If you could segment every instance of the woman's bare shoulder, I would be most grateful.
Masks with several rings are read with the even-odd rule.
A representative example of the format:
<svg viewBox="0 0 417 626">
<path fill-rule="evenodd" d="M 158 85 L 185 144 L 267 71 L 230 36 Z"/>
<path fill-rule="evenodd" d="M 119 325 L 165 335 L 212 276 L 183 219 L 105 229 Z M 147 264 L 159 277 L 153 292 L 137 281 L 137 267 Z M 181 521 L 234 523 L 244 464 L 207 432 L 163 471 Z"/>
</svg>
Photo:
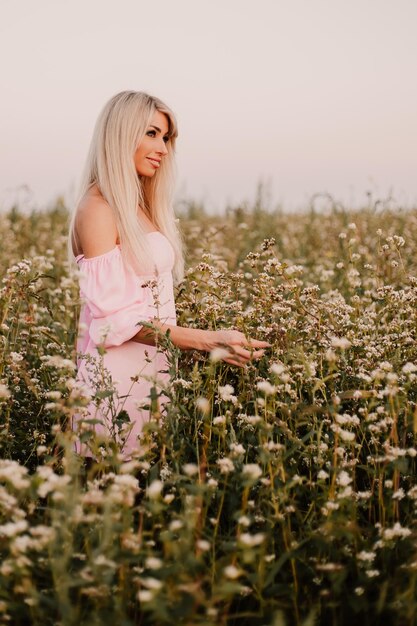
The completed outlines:
<svg viewBox="0 0 417 626">
<path fill-rule="evenodd" d="M 75 225 L 76 236 L 81 253 L 87 258 L 101 255 L 109 251 L 114 248 L 118 240 L 118 235 L 115 217 L 112 209 L 103 197 L 93 189 L 87 192 L 81 200 L 76 210 Z"/>
</svg>

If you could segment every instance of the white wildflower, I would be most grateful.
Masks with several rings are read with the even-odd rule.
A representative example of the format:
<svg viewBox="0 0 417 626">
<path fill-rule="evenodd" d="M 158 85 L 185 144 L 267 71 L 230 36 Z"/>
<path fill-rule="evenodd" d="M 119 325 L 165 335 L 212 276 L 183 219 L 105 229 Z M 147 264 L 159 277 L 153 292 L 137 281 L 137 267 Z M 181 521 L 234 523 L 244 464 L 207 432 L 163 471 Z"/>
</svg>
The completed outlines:
<svg viewBox="0 0 417 626">
<path fill-rule="evenodd" d="M 233 457 L 237 456 L 244 455 L 246 451 L 242 444 L 232 443 L 230 444 L 230 448 Z"/>
<path fill-rule="evenodd" d="M 358 560 L 369 563 L 373 562 L 376 557 L 376 552 L 362 551 L 356 555 Z"/>
<path fill-rule="evenodd" d="M 42 540 L 45 545 L 50 541 L 54 540 L 56 536 L 56 529 L 39 523 L 39 525 L 31 527 L 29 530 L 29 532 L 32 536 Z"/>
<path fill-rule="evenodd" d="M 53 367 L 60 369 L 69 369 L 76 370 L 76 365 L 72 360 L 66 359 L 59 355 L 49 355 L 41 357 L 41 360 L 43 360 L 46 366 Z"/>
<path fill-rule="evenodd" d="M 262 418 L 259 416 L 254 415 L 252 416 L 247 416 L 246 414 L 243 418 L 241 414 L 242 419 L 249 424 L 252 425 L 252 426 L 257 424 L 262 421 Z"/>
<path fill-rule="evenodd" d="M 331 338 L 331 344 L 333 348 L 347 349 L 351 346 L 351 342 L 346 338 L 342 337 L 337 337 L 335 336 Z"/>
<path fill-rule="evenodd" d="M 356 415 L 342 414 L 337 413 L 335 417 L 335 421 L 340 425 L 357 425 L 361 424 L 359 419 Z"/>
<path fill-rule="evenodd" d="M 196 407 L 205 415 L 209 414 L 210 407 L 210 403 L 208 399 L 204 397 L 198 397 L 196 401 Z"/>
<path fill-rule="evenodd" d="M 346 486 L 342 491 L 337 494 L 337 498 L 339 499 L 350 498 L 352 495 L 352 490 L 351 486 Z"/>
<path fill-rule="evenodd" d="M 342 470 L 339 474 L 337 478 L 337 482 L 340 486 L 345 487 L 351 483 L 352 479 L 346 471 Z"/>
<path fill-rule="evenodd" d="M 121 474 L 114 477 L 114 484 L 118 486 L 122 487 L 126 489 L 130 489 L 135 492 L 140 491 L 139 482 L 133 475 L 127 474 Z"/>
<path fill-rule="evenodd" d="M 51 467 L 45 465 L 38 467 L 37 472 L 38 476 L 42 478 L 43 482 L 38 486 L 37 491 L 39 497 L 44 498 L 50 493 L 52 493 L 55 500 L 59 500 L 61 493 L 64 489 L 71 481 L 71 476 L 67 475 L 59 475 L 54 472 Z"/>
<path fill-rule="evenodd" d="M 370 491 L 359 491 L 357 492 L 356 493 L 356 499 L 361 500 L 368 500 L 371 498 L 372 494 L 372 492 Z"/>
<path fill-rule="evenodd" d="M 243 572 L 240 569 L 233 565 L 229 565 L 224 568 L 224 575 L 228 578 L 233 580 L 238 578 L 238 577 L 242 575 Z"/>
<path fill-rule="evenodd" d="M 144 589 L 145 590 L 142 590 L 138 591 L 137 596 L 138 600 L 143 603 L 149 602 L 153 600 L 154 595 L 152 591 Z"/>
<path fill-rule="evenodd" d="M 344 429 L 340 429 L 339 432 L 339 434 L 342 440 L 347 442 L 351 442 L 355 440 L 355 433 L 348 431 Z"/>
<path fill-rule="evenodd" d="M 192 463 L 187 463 L 182 466 L 182 471 L 188 476 L 193 476 L 197 474 L 198 472 L 198 467 L 196 464 Z"/>
<path fill-rule="evenodd" d="M 258 479 L 262 474 L 263 473 L 261 467 L 257 464 L 244 464 L 242 470 L 242 475 L 251 479 L 254 480 Z"/>
<path fill-rule="evenodd" d="M 272 440 L 269 440 L 263 444 L 262 447 L 266 450 L 267 450 L 271 452 L 276 451 L 282 451 L 284 448 L 283 444 L 281 444 Z"/>
<path fill-rule="evenodd" d="M 120 468 L 120 473 L 123 474 L 131 474 L 135 469 L 139 468 L 140 465 L 138 461 L 132 460 L 131 461 L 127 461 L 122 464 Z"/>
<path fill-rule="evenodd" d="M 151 484 L 148 486 L 147 490 L 147 494 L 150 499 L 157 499 L 161 493 L 163 488 L 163 484 L 162 481 L 158 480 L 153 480 Z"/>
<path fill-rule="evenodd" d="M 413 486 L 407 493 L 407 495 L 410 499 L 415 500 L 417 500 L 417 486 Z"/>
<path fill-rule="evenodd" d="M 168 464 L 164 464 L 161 469 L 160 472 L 160 479 L 164 482 L 169 479 L 169 478 L 172 474 L 172 468 L 169 467 Z"/>
<path fill-rule="evenodd" d="M 218 391 L 220 398 L 224 401 L 230 401 L 236 404 L 237 398 L 233 395 L 234 391 L 234 387 L 228 384 L 224 385 L 226 386 L 220 386 L 218 387 Z"/>
<path fill-rule="evenodd" d="M 17 461 L 7 460 L 0 460 L 0 479 L 6 480 L 16 489 L 23 489 L 27 488 L 31 484 L 27 477 L 28 472 L 27 468 L 21 465 Z"/>
<path fill-rule="evenodd" d="M 160 569 L 163 565 L 163 561 L 160 559 L 156 557 L 147 557 L 145 561 L 145 566 L 147 569 L 151 569 L 155 570 Z"/>
<path fill-rule="evenodd" d="M 9 522 L 3 525 L 0 525 L 0 537 L 2 536 L 9 537 L 13 537 L 20 533 L 25 531 L 28 527 L 28 522 L 25 520 L 19 520 L 15 522 Z"/>
<path fill-rule="evenodd" d="M 326 516 L 331 512 L 339 509 L 340 505 L 339 504 L 331 500 L 327 502 L 326 502 L 324 506 L 321 509 L 322 514 Z"/>
<path fill-rule="evenodd" d="M 179 387 L 181 387 L 185 389 L 189 389 L 192 388 L 193 384 L 192 382 L 181 378 L 176 378 L 173 382 L 173 384 Z"/>
<path fill-rule="evenodd" d="M 281 363 L 272 363 L 269 370 L 277 376 L 281 376 L 280 375 L 285 372 L 285 366 Z"/>
<path fill-rule="evenodd" d="M 59 391 L 50 391 L 46 393 L 45 392 L 45 397 L 48 397 L 46 398 L 54 400 L 58 400 L 62 397 L 62 393 Z"/>
<path fill-rule="evenodd" d="M 393 367 L 393 366 L 390 362 L 386 361 L 384 361 L 380 363 L 380 368 L 384 371 L 388 372 L 392 371 Z"/>
<path fill-rule="evenodd" d="M 230 458 L 226 457 L 218 459 L 216 461 L 219 466 L 221 473 L 227 474 L 231 472 L 235 469 L 233 462 Z"/>
<path fill-rule="evenodd" d="M 262 392 L 266 395 L 272 395 L 276 392 L 277 388 L 273 385 L 268 381 L 259 381 L 257 384 L 257 389 Z"/>
<path fill-rule="evenodd" d="M 329 347 L 326 351 L 324 356 L 327 361 L 329 362 L 333 362 L 337 360 L 337 356 L 335 352 L 331 349 Z"/>
<path fill-rule="evenodd" d="M 262 544 L 265 539 L 265 534 L 263 533 L 249 534 L 251 533 L 244 533 L 239 536 L 239 542 L 246 547 L 254 547 L 259 545 Z"/>
<path fill-rule="evenodd" d="M 408 537 L 411 533 L 411 530 L 405 527 L 402 527 L 400 523 L 396 522 L 392 528 L 383 529 L 382 534 L 383 539 L 388 540 L 394 539 L 395 537 L 402 538 Z"/>
<path fill-rule="evenodd" d="M 163 584 L 164 583 L 160 580 L 152 577 L 144 577 L 146 578 L 141 578 L 141 583 L 148 589 L 156 591 L 162 588 Z"/>
</svg>

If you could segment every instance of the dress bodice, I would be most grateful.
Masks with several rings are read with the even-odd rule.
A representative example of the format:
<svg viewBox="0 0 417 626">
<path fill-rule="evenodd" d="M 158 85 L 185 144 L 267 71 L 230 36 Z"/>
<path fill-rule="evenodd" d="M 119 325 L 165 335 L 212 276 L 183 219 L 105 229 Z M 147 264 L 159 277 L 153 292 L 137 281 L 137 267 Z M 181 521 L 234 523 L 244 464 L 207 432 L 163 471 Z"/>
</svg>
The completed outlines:
<svg viewBox="0 0 417 626">
<path fill-rule="evenodd" d="M 140 322 L 149 321 L 155 317 L 166 323 L 176 324 L 172 274 L 175 256 L 174 251 L 168 239 L 158 231 L 148 232 L 155 265 L 155 273 L 137 274 L 131 266 L 124 261 L 119 244 L 104 254 L 88 258 L 81 254 L 76 257 L 80 272 L 79 276 L 80 292 L 83 303 L 81 311 L 77 348 L 77 352 L 86 352 L 91 342 L 95 346 L 100 344 L 106 348 L 117 346 L 133 338 L 140 329 Z"/>
</svg>

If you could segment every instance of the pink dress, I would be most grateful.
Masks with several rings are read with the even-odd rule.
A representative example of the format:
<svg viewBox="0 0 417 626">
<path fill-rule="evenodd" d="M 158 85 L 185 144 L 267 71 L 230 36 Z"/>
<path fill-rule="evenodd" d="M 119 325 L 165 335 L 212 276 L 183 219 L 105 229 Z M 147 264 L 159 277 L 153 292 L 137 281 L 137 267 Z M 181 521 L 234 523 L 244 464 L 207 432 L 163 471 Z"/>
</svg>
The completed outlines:
<svg viewBox="0 0 417 626">
<path fill-rule="evenodd" d="M 74 415 L 71 428 L 76 429 L 78 421 L 82 419 L 100 420 L 93 426 L 97 434 L 118 441 L 124 457 L 128 457 L 137 446 L 137 438 L 149 416 L 149 410 L 140 407 L 150 403 L 149 393 L 154 385 L 160 394 L 161 387 L 168 379 L 166 356 L 161 350 L 132 340 L 141 327 L 141 322 L 157 318 L 164 323 L 176 325 L 176 317 L 172 275 L 174 252 L 168 239 L 161 232 L 155 231 L 147 234 L 150 240 L 155 266 L 155 275 L 136 274 L 131 266 L 124 263 L 119 246 L 101 255 L 86 259 L 83 254 L 75 257 L 80 269 L 79 283 L 82 301 L 77 342 L 78 369 L 77 380 L 83 383 L 91 395 L 99 391 L 100 403 L 90 402 L 87 415 Z M 81 443 L 77 437 L 75 451 L 85 456 L 93 456 L 85 443 Z M 121 411 L 126 411 L 129 417 L 129 424 L 116 425 L 115 420 Z M 105 351 L 101 357 L 97 345 L 104 347 Z M 114 394 L 105 394 L 112 385 L 115 390 Z"/>
</svg>

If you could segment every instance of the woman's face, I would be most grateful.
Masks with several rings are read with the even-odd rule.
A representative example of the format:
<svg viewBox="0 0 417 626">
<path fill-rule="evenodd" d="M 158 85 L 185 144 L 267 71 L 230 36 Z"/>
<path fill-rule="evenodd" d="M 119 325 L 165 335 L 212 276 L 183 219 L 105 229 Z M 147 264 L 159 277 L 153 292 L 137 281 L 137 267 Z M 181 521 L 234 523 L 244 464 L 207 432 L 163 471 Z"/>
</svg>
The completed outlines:
<svg viewBox="0 0 417 626">
<path fill-rule="evenodd" d="M 166 115 L 156 110 L 151 120 L 150 124 L 141 143 L 135 153 L 134 160 L 137 173 L 141 176 L 152 177 L 160 166 L 162 160 L 168 152 L 166 144 L 169 140 L 168 135 L 169 126 L 168 125 L 168 119 Z"/>
</svg>

